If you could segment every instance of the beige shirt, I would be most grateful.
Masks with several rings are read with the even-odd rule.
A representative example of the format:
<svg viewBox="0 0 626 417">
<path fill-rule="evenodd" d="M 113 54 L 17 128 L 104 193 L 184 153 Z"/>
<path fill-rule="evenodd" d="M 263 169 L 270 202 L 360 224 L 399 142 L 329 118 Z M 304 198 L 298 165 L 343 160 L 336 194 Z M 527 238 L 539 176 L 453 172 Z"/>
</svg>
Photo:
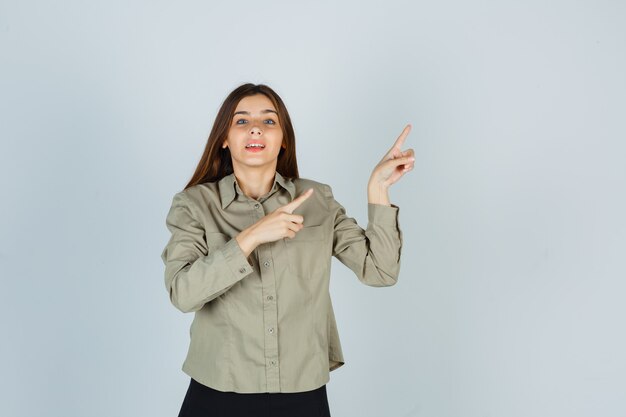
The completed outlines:
<svg viewBox="0 0 626 417">
<path fill-rule="evenodd" d="M 174 195 L 165 223 L 172 234 L 161 256 L 165 266 L 165 284 L 172 304 L 183 312 L 196 312 L 190 330 L 190 346 L 181 370 L 199 382 L 216 390 L 244 393 L 279 392 L 298 392 L 316 389 L 329 381 L 329 372 L 345 364 L 329 290 L 332 255 L 353 271 L 362 283 L 374 287 L 393 286 L 398 280 L 403 235 L 398 224 L 399 207 L 368 203 L 368 228 L 363 230 L 335 199 L 329 185 L 303 178 L 287 179 L 277 172 L 271 191 L 256 200 L 244 195 L 233 173 L 216 182 L 195 185 Z M 286 204 L 312 186 L 316 190 L 292 213 L 302 215 L 304 227 L 294 237 L 261 244 L 246 258 L 234 237 L 269 213 Z"/>
</svg>

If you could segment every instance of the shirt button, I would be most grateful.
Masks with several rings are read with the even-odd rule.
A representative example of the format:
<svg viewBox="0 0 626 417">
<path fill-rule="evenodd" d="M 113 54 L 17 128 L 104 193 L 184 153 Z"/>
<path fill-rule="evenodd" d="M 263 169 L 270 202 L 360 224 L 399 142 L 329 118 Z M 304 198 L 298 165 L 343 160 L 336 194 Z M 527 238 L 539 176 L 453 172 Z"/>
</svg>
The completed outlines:
<svg viewBox="0 0 626 417">
<path fill-rule="evenodd" d="M 274 331 L 274 329 L 272 328 L 270 328 L 268 329 L 269 333 L 273 333 Z"/>
<path fill-rule="evenodd" d="M 267 299 L 271 301 L 272 299 L 273 301 L 273 296 L 272 295 L 268 295 L 267 298 Z"/>
<path fill-rule="evenodd" d="M 246 268 L 245 267 L 241 267 L 239 270 L 240 273 L 244 273 L 246 272 Z"/>
<path fill-rule="evenodd" d="M 269 267 L 270 266 L 270 262 L 269 261 L 265 261 L 264 264 L 265 267 Z"/>
<path fill-rule="evenodd" d="M 254 203 L 254 208 L 258 209 L 260 206 L 257 202 L 255 205 Z"/>
<path fill-rule="evenodd" d="M 271 360 L 270 363 L 272 366 L 276 365 L 276 361 L 275 360 Z"/>
</svg>

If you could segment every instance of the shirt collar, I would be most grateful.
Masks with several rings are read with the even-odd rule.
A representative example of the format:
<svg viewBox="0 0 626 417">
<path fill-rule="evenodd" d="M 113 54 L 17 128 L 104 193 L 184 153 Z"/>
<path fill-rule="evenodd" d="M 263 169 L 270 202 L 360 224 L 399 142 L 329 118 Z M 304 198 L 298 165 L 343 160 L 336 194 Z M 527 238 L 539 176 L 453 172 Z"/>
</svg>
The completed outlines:
<svg viewBox="0 0 626 417">
<path fill-rule="evenodd" d="M 218 184 L 221 201 L 221 205 L 222 209 L 226 208 L 235 198 L 237 194 L 244 194 L 239 186 L 239 185 L 233 172 L 219 180 Z M 271 190 L 275 187 L 277 183 L 289 192 L 292 201 L 295 197 L 295 186 L 291 180 L 286 179 L 277 171 L 275 171 L 275 178 Z"/>
</svg>

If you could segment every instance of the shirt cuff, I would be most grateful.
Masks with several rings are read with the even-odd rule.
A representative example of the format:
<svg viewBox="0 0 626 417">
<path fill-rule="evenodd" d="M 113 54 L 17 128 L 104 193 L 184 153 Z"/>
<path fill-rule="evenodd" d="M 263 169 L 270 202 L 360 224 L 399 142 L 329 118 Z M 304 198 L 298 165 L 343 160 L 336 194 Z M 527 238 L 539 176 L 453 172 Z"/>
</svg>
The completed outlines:
<svg viewBox="0 0 626 417">
<path fill-rule="evenodd" d="M 390 206 L 380 204 L 368 203 L 368 221 L 372 223 L 377 224 L 396 225 L 399 212 L 399 207 L 393 204 Z"/>
<path fill-rule="evenodd" d="M 252 265 L 248 261 L 243 252 L 236 239 L 233 237 L 223 246 L 222 251 L 225 259 L 233 274 L 238 278 L 242 278 L 250 273 L 254 270 Z"/>
</svg>

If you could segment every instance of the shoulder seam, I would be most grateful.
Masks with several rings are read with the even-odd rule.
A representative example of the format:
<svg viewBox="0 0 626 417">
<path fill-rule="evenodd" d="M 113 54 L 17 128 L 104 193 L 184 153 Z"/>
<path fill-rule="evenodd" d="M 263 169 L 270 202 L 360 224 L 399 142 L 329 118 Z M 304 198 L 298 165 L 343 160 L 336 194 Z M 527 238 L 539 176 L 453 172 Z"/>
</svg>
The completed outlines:
<svg viewBox="0 0 626 417">
<path fill-rule="evenodd" d="M 323 189 L 326 197 L 328 198 L 332 198 L 333 194 L 332 193 L 332 189 L 330 185 L 322 183 Z"/>
<path fill-rule="evenodd" d="M 199 221 L 200 217 L 198 217 L 198 213 L 196 211 L 195 205 L 192 201 L 191 199 L 185 191 L 187 190 L 182 190 L 184 191 L 179 192 L 181 198 L 184 202 L 184 206 L 189 210 L 193 218 L 197 221 Z"/>
</svg>

